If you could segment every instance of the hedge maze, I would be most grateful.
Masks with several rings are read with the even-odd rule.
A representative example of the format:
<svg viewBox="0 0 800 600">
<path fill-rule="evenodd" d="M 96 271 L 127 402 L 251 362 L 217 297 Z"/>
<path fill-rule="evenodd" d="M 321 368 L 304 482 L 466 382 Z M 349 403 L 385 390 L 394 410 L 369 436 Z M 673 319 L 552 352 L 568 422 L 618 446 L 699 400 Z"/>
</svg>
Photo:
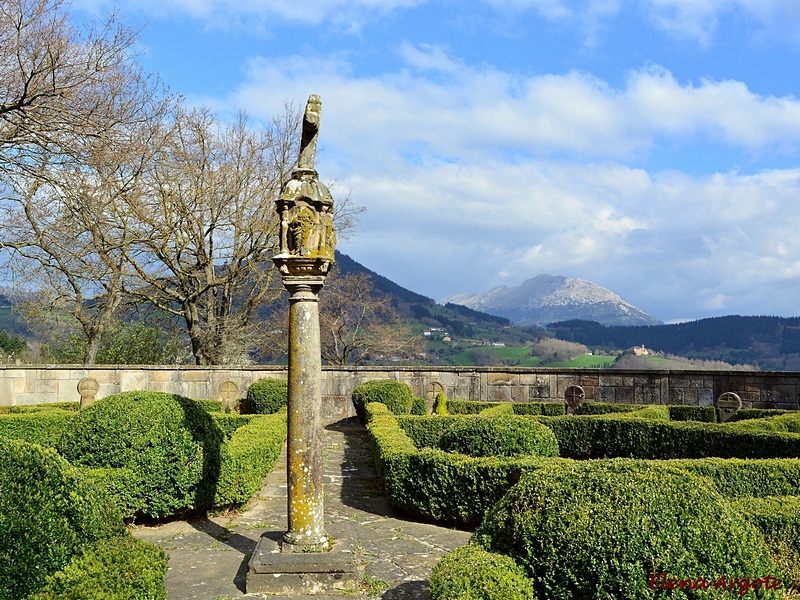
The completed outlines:
<svg viewBox="0 0 800 600">
<path fill-rule="evenodd" d="M 189 513 L 244 506 L 256 492 L 280 455 L 286 433 L 286 382 L 253 383 L 251 399 L 243 404 L 257 414 L 224 414 L 218 401 L 198 401 L 171 394 L 151 392 L 128 392 L 104 398 L 78 413 L 76 404 L 17 408 L 0 413 L 0 537 L 0 600 L 54 600 L 94 598 L 100 589 L 107 600 L 157 600 L 166 598 L 165 579 L 167 555 L 154 545 L 131 537 L 124 524 L 140 519 L 179 517 Z"/>
<path fill-rule="evenodd" d="M 584 404 L 580 414 L 567 416 L 563 405 L 486 403 L 446 400 L 447 414 L 415 416 L 405 409 L 409 402 L 383 401 L 394 394 L 405 397 L 411 392 L 396 382 L 370 382 L 371 389 L 381 388 L 379 403 L 357 389 L 353 399 L 368 429 L 377 468 L 392 507 L 414 517 L 476 529 L 469 545 L 444 556 L 430 579 L 432 600 L 508 599 L 771 598 L 791 597 L 800 567 L 800 414 L 782 411 L 750 411 L 734 422 L 717 423 L 715 408 Z"/>
</svg>

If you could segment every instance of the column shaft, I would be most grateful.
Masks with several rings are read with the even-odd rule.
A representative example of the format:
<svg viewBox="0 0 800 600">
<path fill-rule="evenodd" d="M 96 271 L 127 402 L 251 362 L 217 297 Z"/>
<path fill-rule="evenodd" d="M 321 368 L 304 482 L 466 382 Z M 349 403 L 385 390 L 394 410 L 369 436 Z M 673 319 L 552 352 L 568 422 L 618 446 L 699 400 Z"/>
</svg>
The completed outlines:
<svg viewBox="0 0 800 600">
<path fill-rule="evenodd" d="M 295 284 L 286 288 L 291 292 L 289 320 L 288 412 L 287 465 L 288 493 L 288 530 L 284 536 L 285 550 L 325 550 L 329 544 L 324 528 L 323 491 L 323 465 L 321 411 L 321 363 L 318 300 L 317 294 L 322 285 Z"/>
</svg>

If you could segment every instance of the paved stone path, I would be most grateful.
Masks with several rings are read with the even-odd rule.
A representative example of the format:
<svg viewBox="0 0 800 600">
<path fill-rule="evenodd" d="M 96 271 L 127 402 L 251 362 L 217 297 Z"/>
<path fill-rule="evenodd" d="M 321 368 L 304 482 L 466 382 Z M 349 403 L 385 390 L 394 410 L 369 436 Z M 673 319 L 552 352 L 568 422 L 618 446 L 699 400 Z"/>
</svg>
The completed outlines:
<svg viewBox="0 0 800 600">
<path fill-rule="evenodd" d="M 380 597 L 385 600 L 429 600 L 428 580 L 432 568 L 444 553 L 467 543 L 471 533 L 402 519 L 395 516 L 380 491 L 364 428 L 354 417 L 334 423 L 325 429 L 325 509 L 326 531 L 333 539 L 350 540 L 358 558 L 365 568 L 361 592 L 322 596 L 293 596 L 297 598 L 331 599 Z M 168 552 L 170 559 L 166 582 L 169 600 L 222 600 L 245 598 L 276 598 L 257 594 L 244 594 L 248 560 L 260 536 L 265 533 L 278 538 L 286 531 L 286 450 L 255 499 L 243 512 L 187 521 L 178 521 L 156 526 L 140 526 L 133 531 L 135 536 L 156 543 Z"/>
</svg>

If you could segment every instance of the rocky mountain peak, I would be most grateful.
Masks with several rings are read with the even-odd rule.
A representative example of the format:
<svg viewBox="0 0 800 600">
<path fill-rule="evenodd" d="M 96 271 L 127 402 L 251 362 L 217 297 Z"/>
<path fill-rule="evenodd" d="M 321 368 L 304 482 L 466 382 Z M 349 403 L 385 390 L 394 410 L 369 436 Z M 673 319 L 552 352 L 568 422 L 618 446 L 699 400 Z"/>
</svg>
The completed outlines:
<svg viewBox="0 0 800 600">
<path fill-rule="evenodd" d="M 621 299 L 618 295 L 603 287 L 582 279 L 542 274 L 527 280 L 515 287 L 500 286 L 481 294 L 462 294 L 451 297 L 447 301 L 498 316 L 507 318 L 517 325 L 543 325 L 553 322 L 575 319 L 593 320 L 606 325 L 661 325 L 661 321 Z"/>
</svg>

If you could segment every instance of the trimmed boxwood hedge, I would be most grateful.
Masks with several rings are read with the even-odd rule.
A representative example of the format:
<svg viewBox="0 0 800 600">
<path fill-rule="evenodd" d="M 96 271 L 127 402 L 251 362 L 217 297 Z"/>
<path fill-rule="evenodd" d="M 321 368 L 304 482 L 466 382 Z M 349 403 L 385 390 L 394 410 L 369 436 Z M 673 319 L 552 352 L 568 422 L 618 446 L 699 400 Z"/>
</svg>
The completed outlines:
<svg viewBox="0 0 800 600">
<path fill-rule="evenodd" d="M 668 405 L 670 420 L 677 421 L 696 421 L 713 423 L 717 423 L 717 409 L 713 406 L 692 406 Z"/>
<path fill-rule="evenodd" d="M 248 414 L 272 414 L 277 412 L 287 406 L 288 388 L 288 382 L 286 379 L 274 378 L 265 378 L 253 382 L 248 388 L 246 397 L 244 403 L 244 412 Z"/>
<path fill-rule="evenodd" d="M 75 416 L 59 445 L 60 453 L 74 464 L 94 468 L 125 468 L 134 473 L 139 497 L 143 498 L 139 513 L 145 516 L 158 518 L 173 515 L 184 510 L 203 510 L 211 507 L 218 477 L 223 434 L 209 413 L 193 400 L 178 395 L 156 392 L 127 392 L 100 399 Z"/>
<path fill-rule="evenodd" d="M 428 410 L 427 401 L 423 398 L 414 396 L 412 403 L 412 406 L 410 414 L 419 416 L 423 416 L 428 414 Z"/>
<path fill-rule="evenodd" d="M 80 406 L 79 402 L 57 402 L 54 403 L 27 405 L 0 406 L 0 415 L 5 414 L 23 414 L 36 413 L 55 410 L 62 410 L 70 412 L 77 412 Z"/>
<path fill-rule="evenodd" d="M 551 461 L 561 459 L 537 457 L 507 458 L 497 457 L 475 458 L 431 448 L 419 449 L 398 423 L 399 418 L 407 423 L 429 421 L 456 422 L 460 419 L 475 419 L 480 417 L 459 416 L 405 417 L 393 415 L 382 403 L 369 403 L 366 408 L 368 423 L 367 427 L 377 471 L 392 506 L 399 511 L 447 523 L 473 526 L 479 524 L 485 511 L 500 499 L 517 480 L 522 472 L 538 468 Z"/>
<path fill-rule="evenodd" d="M 795 458 L 779 459 L 738 459 L 704 458 L 702 459 L 681 459 L 662 462 L 691 472 L 709 479 L 723 496 L 731 498 L 777 496 L 800 496 L 800 459 Z"/>
<path fill-rule="evenodd" d="M 793 411 L 777 409 L 743 408 L 736 413 L 734 417 L 734 421 L 765 418 L 766 417 L 779 416 L 785 414 L 795 412 Z"/>
<path fill-rule="evenodd" d="M 732 502 L 734 509 L 747 518 L 763 535 L 776 561 L 787 573 L 792 581 L 800 581 L 800 497 L 795 496 L 787 497 L 773 496 L 760 498 L 739 498 Z"/>
<path fill-rule="evenodd" d="M 124 525 L 113 501 L 52 449 L 18 440 L 0 439 L 0 552 L 0 600 L 19 600 L 42 588 L 46 578 L 62 568 L 89 543 L 125 534 Z"/>
<path fill-rule="evenodd" d="M 431 600 L 535 600 L 533 584 L 524 571 L 508 556 L 488 551 L 476 544 L 468 544 L 446 554 L 433 569 L 430 579 L 430 590 Z"/>
<path fill-rule="evenodd" d="M 229 440 L 222 444 L 219 476 L 216 482 L 214 501 L 214 507 L 238 507 L 246 504 L 259 489 L 265 477 L 269 474 L 280 455 L 287 432 L 286 411 L 282 409 L 279 413 L 257 416 L 235 431 Z"/>
<path fill-rule="evenodd" d="M 558 443 L 551 430 L 534 419 L 527 417 L 502 415 L 490 418 L 477 417 L 461 419 L 443 433 L 439 440 L 439 447 L 446 452 L 457 452 L 475 457 L 501 456 L 505 457 L 526 456 L 558 456 Z"/>
<path fill-rule="evenodd" d="M 519 415 L 534 415 L 557 416 L 561 416 L 566 414 L 566 404 L 562 402 L 538 402 L 520 403 L 514 402 L 512 406 L 513 413 Z"/>
<path fill-rule="evenodd" d="M 352 394 L 352 401 L 357 414 L 362 423 L 366 425 L 365 405 L 369 402 L 379 402 L 383 404 L 394 414 L 410 414 L 414 401 L 414 397 L 411 387 L 404 383 L 387 380 L 371 380 L 356 386 Z"/>
<path fill-rule="evenodd" d="M 515 458 L 494 458 L 476 459 L 450 454 L 437 450 L 440 437 L 451 427 L 463 420 L 481 418 L 474 416 L 444 416 L 428 417 L 394 416 L 377 404 L 373 413 L 388 417 L 368 427 L 374 446 L 379 447 L 382 440 L 392 440 L 394 447 L 382 457 L 384 484 L 393 506 L 406 511 L 449 522 L 472 524 L 479 522 L 486 509 L 503 495 L 522 473 L 540 468 L 548 460 Z M 675 459 L 666 461 L 666 465 L 688 470 L 709 479 L 724 497 L 800 495 L 800 459 L 736 459 L 702 458 L 698 459 Z M 626 422 L 638 423 L 639 419 Z"/>
<path fill-rule="evenodd" d="M 23 413 L 5 414 L 0 415 L 0 439 L 20 439 L 45 446 L 56 447 L 64 432 L 69 429 L 71 421 L 76 417 L 78 413 L 60 410 L 51 410 L 49 411 L 35 411 Z"/>
<path fill-rule="evenodd" d="M 75 556 L 63 569 L 48 577 L 44 587 L 25 600 L 148 600 L 165 600 L 167 596 L 165 582 L 168 558 L 164 550 L 150 543 L 126 535 L 103 540 L 91 544 L 80 554 Z"/>
<path fill-rule="evenodd" d="M 800 456 L 800 434 L 756 430 L 737 429 L 732 425 L 692 422 L 679 422 L 631 418 L 624 415 L 605 415 L 599 416 L 542 417 L 538 418 L 555 433 L 562 456 L 579 459 L 622 457 L 657 459 L 716 457 L 724 458 L 779 458 Z"/>
<path fill-rule="evenodd" d="M 225 438 L 229 438 L 241 427 L 248 424 L 258 417 L 258 415 L 242 415 L 230 413 L 212 413 L 212 416 L 216 424 L 221 430 Z"/>
<path fill-rule="evenodd" d="M 470 414 L 477 414 L 483 411 L 497 406 L 502 403 L 499 402 L 474 401 L 454 399 L 446 400 L 447 414 L 455 415 Z"/>
<path fill-rule="evenodd" d="M 789 412 L 779 415 L 772 415 L 765 417 L 734 421 L 726 423 L 726 427 L 736 430 L 753 430 L 772 431 L 794 433 L 800 433 L 800 412 Z"/>
<path fill-rule="evenodd" d="M 721 577 L 758 577 L 769 575 L 786 580 L 785 574 L 774 562 L 765 541 L 757 530 L 734 510 L 707 481 L 682 470 L 640 461 L 620 459 L 597 462 L 554 462 L 522 478 L 497 505 L 490 509 L 473 537 L 488 550 L 507 555 L 527 571 L 537 593 L 547 599 L 612 598 L 619 600 L 638 600 L 642 598 L 681 598 L 704 597 L 704 590 L 682 589 L 671 590 L 649 585 L 652 577 L 661 582 L 660 574 L 679 579 L 704 577 L 710 587 Z M 762 591 L 762 598 L 782 598 L 783 590 Z M 711 596 L 723 597 L 724 591 L 710 588 Z"/>
<path fill-rule="evenodd" d="M 611 403 L 595 401 L 587 401 L 582 403 L 577 413 L 580 415 L 600 415 L 614 413 L 621 413 L 634 411 L 645 407 L 646 405 Z"/>
</svg>

